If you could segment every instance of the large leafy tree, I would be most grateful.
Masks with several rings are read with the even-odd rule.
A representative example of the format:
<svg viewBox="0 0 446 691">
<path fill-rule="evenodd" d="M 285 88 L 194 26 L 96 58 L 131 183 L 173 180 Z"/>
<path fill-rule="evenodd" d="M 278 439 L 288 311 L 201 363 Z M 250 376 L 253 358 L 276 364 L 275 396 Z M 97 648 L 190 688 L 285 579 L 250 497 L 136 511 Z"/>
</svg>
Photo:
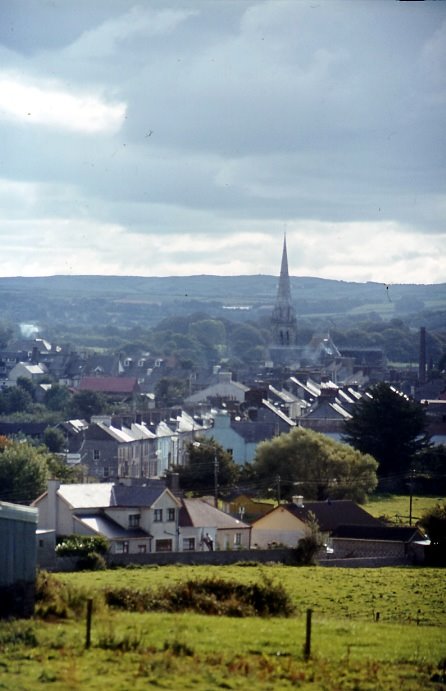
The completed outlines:
<svg viewBox="0 0 446 691">
<path fill-rule="evenodd" d="M 79 391 L 75 393 L 69 405 L 69 409 L 68 411 L 71 417 L 76 418 L 84 418 L 90 421 L 91 415 L 99 415 L 105 412 L 106 408 L 106 399 L 102 394 L 92 391 L 85 390 L 87 391 Z"/>
<path fill-rule="evenodd" d="M 230 454 L 224 450 L 222 446 L 213 439 L 203 437 L 195 442 L 189 444 L 187 449 L 188 455 L 188 463 L 184 466 L 180 466 L 174 469 L 179 473 L 181 490 L 192 492 L 197 495 L 206 494 L 214 494 L 217 482 L 218 494 L 234 486 L 238 476 L 238 467 L 234 462 Z"/>
<path fill-rule="evenodd" d="M 48 476 L 48 463 L 51 457 L 45 450 L 39 449 L 28 443 L 20 442 L 9 442 L 0 445 L 0 499 L 9 502 L 28 503 L 36 498 L 45 490 Z"/>
<path fill-rule="evenodd" d="M 363 501 L 368 493 L 372 492 L 377 485 L 376 462 L 370 455 L 363 454 L 349 446 L 335 441 L 320 433 L 298 427 L 288 433 L 281 435 L 258 445 L 253 465 L 259 481 L 265 486 L 280 487 L 281 498 L 289 498 L 294 494 L 302 494 L 306 497 L 320 500 L 328 498 L 349 498 L 358 501 Z"/>
<path fill-rule="evenodd" d="M 188 394 L 188 383 L 185 379 L 181 379 L 176 377 L 162 377 L 155 386 L 155 395 L 158 407 L 169 407 L 181 404 L 184 399 Z"/>
<path fill-rule="evenodd" d="M 378 383 L 355 406 L 352 413 L 352 418 L 345 423 L 344 440 L 363 453 L 371 454 L 379 463 L 378 473 L 380 478 L 386 478 L 387 482 L 397 486 L 403 482 L 418 452 L 429 445 L 425 412 L 422 405 L 409 399 L 385 383 Z"/>
<path fill-rule="evenodd" d="M 11 414 L 19 412 L 24 412 L 30 410 L 32 407 L 33 401 L 31 396 L 27 390 L 21 386 L 13 386 L 8 388 L 7 388 L 0 392 L 0 414 Z"/>
</svg>

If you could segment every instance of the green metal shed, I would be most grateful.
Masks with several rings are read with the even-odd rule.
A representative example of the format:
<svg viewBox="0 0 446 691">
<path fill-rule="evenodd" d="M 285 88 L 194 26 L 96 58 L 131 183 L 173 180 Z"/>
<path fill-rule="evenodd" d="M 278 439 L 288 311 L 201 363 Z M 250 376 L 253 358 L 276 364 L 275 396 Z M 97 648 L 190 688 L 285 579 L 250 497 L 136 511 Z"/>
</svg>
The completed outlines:
<svg viewBox="0 0 446 691">
<path fill-rule="evenodd" d="M 31 616 L 34 608 L 34 601 L 36 570 L 36 530 L 38 518 L 38 509 L 30 507 L 0 501 L 0 617 L 11 616 Z"/>
</svg>

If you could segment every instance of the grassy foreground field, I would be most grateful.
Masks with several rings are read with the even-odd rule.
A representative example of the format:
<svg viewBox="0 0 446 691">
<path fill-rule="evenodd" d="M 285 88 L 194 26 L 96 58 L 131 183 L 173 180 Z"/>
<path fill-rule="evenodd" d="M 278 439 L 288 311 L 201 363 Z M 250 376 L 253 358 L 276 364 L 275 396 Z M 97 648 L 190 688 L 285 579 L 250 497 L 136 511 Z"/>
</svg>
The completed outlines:
<svg viewBox="0 0 446 691">
<path fill-rule="evenodd" d="M 283 689 L 400 690 L 446 689 L 446 603 L 444 583 L 445 570 L 438 569 L 404 568 L 371 569 L 301 568 L 270 565 L 266 566 L 192 567 L 168 567 L 115 570 L 61 575 L 57 578 L 79 597 L 79 591 L 95 599 L 90 649 L 85 650 L 85 620 L 83 615 L 65 620 L 0 623 L 0 689 L 30 690 L 48 687 L 58 691 L 64 689 L 125 691 L 129 689 L 196 689 L 200 691 L 222 689 L 278 690 Z M 190 613 L 132 613 L 106 608 L 101 594 L 104 588 L 130 586 L 135 589 L 170 587 L 189 578 L 195 579 L 217 577 L 239 582 L 258 582 L 266 577 L 284 585 L 297 610 L 290 618 L 236 618 L 207 616 Z M 305 611 L 313 607 L 312 655 L 310 661 L 304 661 Z"/>
</svg>

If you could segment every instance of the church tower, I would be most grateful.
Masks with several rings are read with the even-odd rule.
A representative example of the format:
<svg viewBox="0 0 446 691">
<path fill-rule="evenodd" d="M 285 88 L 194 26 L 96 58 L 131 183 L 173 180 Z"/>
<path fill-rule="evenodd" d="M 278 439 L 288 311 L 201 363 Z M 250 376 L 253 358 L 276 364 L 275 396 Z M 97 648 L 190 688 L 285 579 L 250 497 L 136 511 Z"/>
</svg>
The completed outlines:
<svg viewBox="0 0 446 691">
<path fill-rule="evenodd" d="M 297 322 L 294 308 L 292 304 L 288 264 L 286 240 L 286 236 L 284 236 L 281 266 L 279 282 L 275 305 L 273 310 L 271 319 L 272 341 L 272 346 L 277 347 L 292 348 L 296 346 L 297 328 Z"/>
</svg>

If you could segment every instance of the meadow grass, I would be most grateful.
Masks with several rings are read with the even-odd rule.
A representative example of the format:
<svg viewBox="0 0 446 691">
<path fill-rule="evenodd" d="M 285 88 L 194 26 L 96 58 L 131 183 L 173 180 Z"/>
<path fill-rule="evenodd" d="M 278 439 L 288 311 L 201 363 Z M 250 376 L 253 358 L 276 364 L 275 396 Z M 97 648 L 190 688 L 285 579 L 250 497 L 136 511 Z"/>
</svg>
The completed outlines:
<svg viewBox="0 0 446 691">
<path fill-rule="evenodd" d="M 400 525 L 409 525 L 409 502 L 410 500 L 408 495 L 376 495 L 370 497 L 367 503 L 363 505 L 363 508 L 372 515 L 379 518 L 384 517 L 391 522 Z M 413 524 L 422 517 L 425 512 L 431 509 L 438 504 L 446 501 L 446 497 L 416 496 L 412 496 L 412 518 Z"/>
<path fill-rule="evenodd" d="M 446 626 L 446 604 L 445 571 L 441 569 L 416 567 L 363 568 L 290 567 L 278 564 L 252 566 L 168 566 L 130 569 L 126 568 L 113 569 L 105 571 L 58 574 L 60 580 L 72 586 L 81 587 L 93 595 L 107 588 L 126 586 L 138 590 L 173 586 L 177 583 L 202 578 L 221 578 L 242 583 L 259 582 L 266 576 L 283 585 L 290 596 L 298 615 L 304 614 L 307 608 L 312 608 L 317 615 L 328 618 L 359 619 L 372 621 L 378 611 L 382 622 L 397 623 L 410 622 L 418 620 L 424 624 Z"/>
<path fill-rule="evenodd" d="M 85 631 L 83 622 L 74 620 L 61 623 L 32 622 L 24 624 L 32 629 L 37 642 L 29 635 L 20 635 L 20 643 L 0 644 L 0 688 L 31 691 L 49 685 L 54 690 L 74 689 L 91 691 L 104 689 L 115 690 L 154 688 L 180 690 L 191 688 L 210 691 L 217 688 L 236 689 L 292 689 L 389 689 L 415 690 L 427 688 L 431 679 L 442 675 L 442 660 L 445 656 L 444 631 L 441 627 L 425 627 L 315 618 L 313 623 L 312 652 L 309 662 L 304 660 L 305 618 L 277 619 L 210 617 L 192 614 L 134 614 L 101 610 L 94 614 L 91 649 L 84 649 Z"/>
<path fill-rule="evenodd" d="M 446 608 L 443 570 L 418 568 L 351 569 L 271 565 L 234 567 L 173 566 L 58 574 L 57 581 L 94 598 L 91 648 L 85 649 L 85 611 L 68 619 L 0 622 L 0 689 L 31 691 L 48 687 L 57 691 L 118 691 L 154 689 L 213 691 L 219 688 L 251 691 L 291 689 L 358 691 L 416 691 L 446 688 Z M 235 618 L 184 613 L 145 612 L 133 613 L 106 607 L 102 593 L 105 587 L 131 587 L 137 589 L 172 586 L 187 579 L 222 578 L 243 583 L 260 582 L 266 577 L 284 585 L 297 610 L 292 617 L 255 617 Z M 313 608 L 312 647 L 310 660 L 304 660 L 306 609 Z"/>
</svg>

